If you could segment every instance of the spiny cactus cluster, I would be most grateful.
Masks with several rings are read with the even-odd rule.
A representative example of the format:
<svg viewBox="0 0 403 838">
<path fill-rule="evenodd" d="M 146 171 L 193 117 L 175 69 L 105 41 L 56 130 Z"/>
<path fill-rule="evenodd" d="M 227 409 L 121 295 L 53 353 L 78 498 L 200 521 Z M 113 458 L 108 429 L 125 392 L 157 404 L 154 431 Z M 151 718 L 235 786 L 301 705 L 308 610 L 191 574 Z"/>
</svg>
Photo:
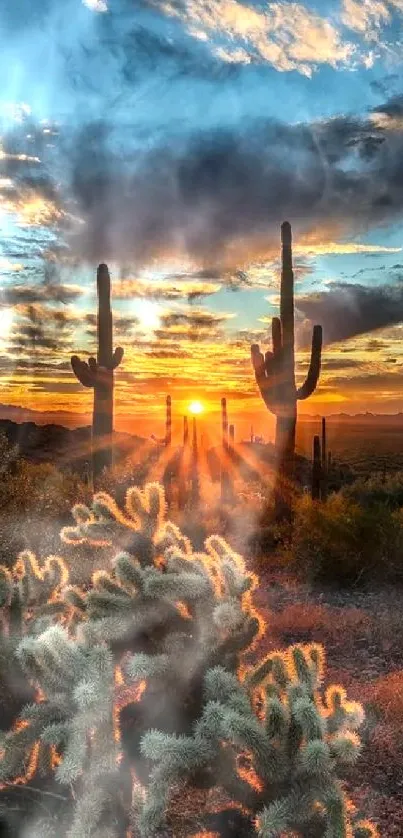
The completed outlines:
<svg viewBox="0 0 403 838">
<path fill-rule="evenodd" d="M 194 553 L 190 542 L 173 523 L 165 521 L 165 499 L 161 485 L 151 484 L 144 489 L 130 488 L 122 510 L 108 494 L 96 494 L 92 506 L 74 506 L 75 526 L 62 530 L 63 541 L 118 548 L 111 566 L 94 573 L 90 589 L 68 585 L 68 572 L 63 560 L 53 556 L 41 567 L 32 554 L 24 553 L 11 571 L 0 570 L 0 604 L 4 638 L 12 645 L 2 644 L 11 679 L 17 667 L 33 691 L 0 738 L 0 798 L 16 784 L 58 790 L 57 808 L 35 818 L 30 827 L 35 838 L 58 834 L 70 838 L 159 838 L 176 833 L 168 826 L 172 791 L 182 783 L 187 789 L 222 787 L 238 812 L 245 835 L 266 838 L 290 834 L 326 838 L 374 838 L 376 830 L 353 813 L 339 778 L 342 766 L 352 764 L 359 752 L 358 728 L 363 716 L 359 705 L 348 703 L 341 687 L 321 691 L 324 664 L 321 646 L 292 647 L 285 653 L 275 653 L 250 669 L 246 659 L 266 627 L 252 605 L 256 577 L 246 571 L 244 561 L 217 535 L 207 539 L 204 552 Z M 222 834 L 223 815 L 215 815 L 214 832 Z M 196 825 L 211 826 L 208 816 L 199 815 Z"/>
<path fill-rule="evenodd" d="M 204 771 L 212 771 L 217 782 L 243 810 L 245 834 L 268 838 L 296 835 L 311 838 L 322 836 L 329 838 L 374 838 L 376 829 L 360 817 L 346 796 L 339 778 L 345 768 L 355 763 L 360 751 L 360 741 L 356 732 L 364 719 L 361 704 L 347 701 L 343 687 L 333 686 L 321 693 L 324 665 L 324 650 L 319 644 L 304 646 L 293 646 L 286 653 L 276 652 L 270 655 L 255 668 L 245 673 L 242 681 L 219 665 L 209 670 L 204 679 L 204 707 L 190 737 L 168 735 L 155 730 L 145 734 L 141 745 L 143 753 L 156 763 L 146 795 L 137 795 L 137 824 L 141 835 L 154 838 L 163 828 L 170 793 L 178 781 L 190 782 Z"/>
</svg>

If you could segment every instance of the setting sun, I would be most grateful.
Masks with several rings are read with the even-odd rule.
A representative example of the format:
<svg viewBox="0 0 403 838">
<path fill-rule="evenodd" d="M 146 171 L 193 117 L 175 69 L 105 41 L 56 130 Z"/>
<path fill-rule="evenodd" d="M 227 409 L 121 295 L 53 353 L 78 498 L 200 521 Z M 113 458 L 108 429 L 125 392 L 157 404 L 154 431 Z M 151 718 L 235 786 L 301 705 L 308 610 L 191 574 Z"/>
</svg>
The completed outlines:
<svg viewBox="0 0 403 838">
<path fill-rule="evenodd" d="M 200 414 L 203 412 L 204 408 L 201 402 L 199 401 L 192 401 L 189 405 L 189 411 L 193 414 Z"/>
</svg>

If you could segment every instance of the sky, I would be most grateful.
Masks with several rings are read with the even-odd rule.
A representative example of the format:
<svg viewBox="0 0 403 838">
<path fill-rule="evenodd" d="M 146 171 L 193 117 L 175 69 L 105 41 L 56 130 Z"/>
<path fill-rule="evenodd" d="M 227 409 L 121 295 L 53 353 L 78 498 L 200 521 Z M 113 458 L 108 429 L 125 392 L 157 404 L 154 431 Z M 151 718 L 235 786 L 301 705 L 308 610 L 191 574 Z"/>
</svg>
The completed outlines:
<svg viewBox="0 0 403 838">
<path fill-rule="evenodd" d="M 230 416 L 243 436 L 252 424 L 263 435 L 270 424 L 256 386 L 250 360 L 250 343 L 270 348 L 270 319 L 279 312 L 280 222 L 290 220 L 293 231 L 296 305 L 297 381 L 307 372 L 312 325 L 323 325 L 324 341 L 321 379 L 315 395 L 299 406 L 301 414 L 396 413 L 403 409 L 403 241 L 401 233 L 403 206 L 403 0 L 313 0 L 309 2 L 243 2 L 236 0 L 44 0 L 14 0 L 0 5 L 0 403 L 61 416 L 79 424 L 90 415 L 92 395 L 75 380 L 68 360 L 73 352 L 86 358 L 95 352 L 96 267 L 106 261 L 112 276 L 115 344 L 124 346 L 125 358 L 116 376 L 115 401 L 116 428 L 148 434 L 161 431 L 166 393 L 171 394 L 176 422 L 192 400 L 201 400 L 207 417 L 216 422 L 222 395 L 227 397 Z"/>
</svg>

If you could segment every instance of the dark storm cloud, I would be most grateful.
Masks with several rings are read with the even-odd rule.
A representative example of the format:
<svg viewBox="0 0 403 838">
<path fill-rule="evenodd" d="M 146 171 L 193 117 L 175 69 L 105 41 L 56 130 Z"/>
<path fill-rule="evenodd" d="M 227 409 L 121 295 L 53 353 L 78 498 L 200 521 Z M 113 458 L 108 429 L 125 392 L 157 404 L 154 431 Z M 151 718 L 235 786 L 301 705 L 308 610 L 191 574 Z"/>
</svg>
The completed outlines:
<svg viewBox="0 0 403 838">
<path fill-rule="evenodd" d="M 76 129 L 64 127 L 55 139 L 56 150 L 41 163 L 43 182 L 38 190 L 71 210 L 85 222 L 66 232 L 73 254 L 93 262 L 112 260 L 143 265 L 159 255 L 180 251 L 207 266 L 201 281 L 212 277 L 210 266 L 233 269 L 241 256 L 253 256 L 254 245 L 278 248 L 279 222 L 285 218 L 292 220 L 295 236 L 316 230 L 318 237 L 363 232 L 369 225 L 396 219 L 403 211 L 403 131 L 376 124 L 369 118 L 340 117 L 315 123 L 284 124 L 273 120 L 250 121 L 232 129 L 163 131 L 146 132 L 136 121 L 122 123 L 104 118 Z M 248 284 L 248 276 L 231 271 L 222 277 L 229 288 Z M 378 113 L 397 114 L 402 98 L 396 97 L 376 109 Z M 23 194 L 25 169 L 21 163 L 16 188 Z M 51 192 L 56 170 L 63 187 Z M 30 184 L 33 176 L 28 165 L 25 172 Z"/>
<path fill-rule="evenodd" d="M 81 132 L 71 152 L 70 163 L 72 192 L 87 223 L 74 245 L 90 259 L 122 255 L 142 261 L 179 246 L 186 252 L 208 263 L 229 260 L 226 251 L 235 241 L 253 247 L 253 239 L 264 239 L 277 247 L 279 221 L 290 217 L 297 234 L 315 228 L 329 230 L 334 225 L 347 233 L 366 229 L 369 224 L 397 216 L 403 210 L 403 132 L 389 132 L 367 120 L 336 118 L 319 124 L 287 126 L 273 121 L 243 126 L 235 131 L 223 130 L 171 138 L 165 143 L 137 155 L 135 165 L 116 153 L 112 127 L 104 123 L 89 126 Z"/>
<path fill-rule="evenodd" d="M 297 304 L 298 309 L 309 321 L 322 324 L 325 344 L 344 340 L 379 329 L 395 325 L 403 321 L 403 280 L 398 283 L 375 287 L 368 287 L 363 285 L 344 282 L 333 283 L 330 290 L 303 297 L 298 297 Z M 301 325 L 301 335 L 305 336 L 305 324 Z"/>
<path fill-rule="evenodd" d="M 389 99 L 386 103 L 373 109 L 373 113 L 378 113 L 383 114 L 392 118 L 397 117 L 403 116 L 403 95 L 395 95 Z"/>
</svg>

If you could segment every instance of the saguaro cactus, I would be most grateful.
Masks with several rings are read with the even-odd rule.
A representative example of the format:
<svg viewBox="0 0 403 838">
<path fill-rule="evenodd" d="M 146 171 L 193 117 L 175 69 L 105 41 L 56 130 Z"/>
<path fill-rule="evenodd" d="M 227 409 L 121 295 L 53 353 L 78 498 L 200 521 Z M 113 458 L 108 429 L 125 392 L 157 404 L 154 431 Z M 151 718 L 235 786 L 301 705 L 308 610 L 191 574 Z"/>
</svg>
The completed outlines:
<svg viewBox="0 0 403 838">
<path fill-rule="evenodd" d="M 192 454 L 191 477 L 191 498 L 192 506 L 196 506 L 200 499 L 200 490 L 199 467 L 198 447 L 197 440 L 197 430 L 196 417 L 193 417 L 192 438 Z"/>
<path fill-rule="evenodd" d="M 230 450 L 234 450 L 235 440 L 235 428 L 233 424 L 232 423 L 229 427 L 229 446 Z"/>
<path fill-rule="evenodd" d="M 321 497 L 322 475 L 321 448 L 320 437 L 315 434 L 313 441 L 313 452 L 312 475 L 311 494 L 312 500 L 319 500 Z"/>
<path fill-rule="evenodd" d="M 226 399 L 224 396 L 221 400 L 221 412 L 222 434 L 222 443 L 225 450 L 228 446 L 228 423 L 227 404 Z"/>
<path fill-rule="evenodd" d="M 321 448 L 322 470 L 322 479 L 321 496 L 322 500 L 326 500 L 328 493 L 328 467 L 327 444 L 326 423 L 326 419 L 324 416 L 322 419 L 322 437 Z"/>
<path fill-rule="evenodd" d="M 87 363 L 76 355 L 72 356 L 71 361 L 72 368 L 78 380 L 85 386 L 94 389 L 92 440 L 92 468 L 94 477 L 98 476 L 104 468 L 112 466 L 113 448 L 112 442 L 113 426 L 113 406 L 114 372 L 123 358 L 123 349 L 119 346 L 113 352 L 113 332 L 111 302 L 111 286 L 110 277 L 107 265 L 100 263 L 97 273 L 98 312 L 97 319 L 97 337 L 98 343 L 97 358 L 90 357 Z"/>
<path fill-rule="evenodd" d="M 170 447 L 172 439 L 172 403 L 171 396 L 167 394 L 166 401 L 166 422 L 165 445 Z"/>
<path fill-rule="evenodd" d="M 188 417 L 184 415 L 183 420 L 183 443 L 184 447 L 188 445 L 189 439 L 189 434 Z"/>
<path fill-rule="evenodd" d="M 318 325 L 314 326 L 310 364 L 306 380 L 302 386 L 296 387 L 295 374 L 294 299 L 294 278 L 292 262 L 292 240 L 291 225 L 285 221 L 281 228 L 282 254 L 282 264 L 280 298 L 280 318 L 276 317 L 272 318 L 272 350 L 262 354 L 258 344 L 252 345 L 251 352 L 255 375 L 262 397 L 267 407 L 276 417 L 276 439 L 277 465 L 279 479 L 276 491 L 276 506 L 278 511 L 285 512 L 289 511 L 289 499 L 287 500 L 287 490 L 294 476 L 295 444 L 297 412 L 297 402 L 308 398 L 315 390 L 320 374 L 322 339 L 322 328 Z"/>
</svg>

